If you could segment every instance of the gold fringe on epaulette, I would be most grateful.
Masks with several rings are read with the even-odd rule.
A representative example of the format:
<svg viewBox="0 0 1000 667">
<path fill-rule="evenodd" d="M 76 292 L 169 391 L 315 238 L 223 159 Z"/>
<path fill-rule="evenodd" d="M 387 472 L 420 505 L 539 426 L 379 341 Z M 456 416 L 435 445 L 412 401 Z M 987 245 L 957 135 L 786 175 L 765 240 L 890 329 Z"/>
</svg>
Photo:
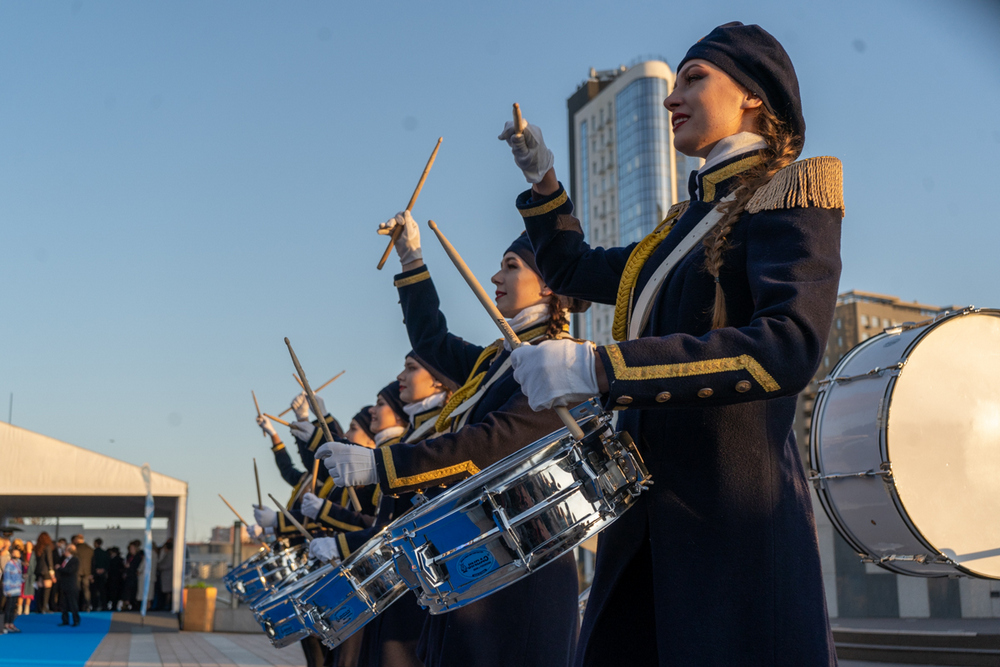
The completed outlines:
<svg viewBox="0 0 1000 667">
<path fill-rule="evenodd" d="M 469 377 L 463 386 L 454 392 L 439 414 L 435 423 L 435 432 L 440 433 L 445 432 L 450 428 L 451 420 L 451 413 L 468 398 L 476 393 L 486 374 L 486 370 L 476 373 L 480 366 L 494 356 L 500 348 L 501 342 L 497 341 L 484 349 L 475 363 Z"/>
<path fill-rule="evenodd" d="M 798 161 L 778 171 L 768 183 L 757 191 L 747 204 L 746 211 L 752 214 L 765 210 L 774 210 L 801 207 L 815 207 L 827 209 L 841 209 L 842 213 L 844 208 L 842 166 L 841 161 L 835 157 L 823 156 Z"/>
<path fill-rule="evenodd" d="M 632 293 L 639 274 L 647 260 L 669 233 L 673 226 L 673 221 L 680 217 L 687 209 L 690 202 L 685 201 L 671 206 L 666 217 L 651 234 L 647 235 L 633 250 L 629 257 L 619 283 L 612 328 L 612 335 L 615 341 L 624 341 L 627 337 L 628 323 L 630 315 Z"/>
</svg>

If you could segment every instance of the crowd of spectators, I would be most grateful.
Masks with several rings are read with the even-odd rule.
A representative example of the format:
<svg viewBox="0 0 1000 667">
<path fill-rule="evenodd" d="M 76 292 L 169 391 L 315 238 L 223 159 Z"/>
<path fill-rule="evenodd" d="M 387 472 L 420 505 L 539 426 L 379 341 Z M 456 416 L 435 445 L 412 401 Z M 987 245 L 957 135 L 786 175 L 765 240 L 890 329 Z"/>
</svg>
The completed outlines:
<svg viewBox="0 0 1000 667">
<path fill-rule="evenodd" d="M 0 601 L 4 619 L 3 634 L 21 632 L 15 625 L 16 616 L 24 614 L 62 612 L 62 625 L 79 625 L 81 611 L 139 611 L 147 557 L 139 539 L 130 542 L 124 555 L 116 545 L 104 550 L 101 538 L 94 540 L 93 546 L 87 544 L 82 534 L 73 535 L 69 543 L 64 539 L 53 540 L 47 532 L 41 532 L 35 542 L 0 537 L 0 576 L 2 580 L 2 597 Z M 155 593 L 149 609 L 169 611 L 172 603 L 173 557 L 173 541 L 169 538 L 161 547 L 154 546 L 155 570 L 150 573 Z"/>
</svg>

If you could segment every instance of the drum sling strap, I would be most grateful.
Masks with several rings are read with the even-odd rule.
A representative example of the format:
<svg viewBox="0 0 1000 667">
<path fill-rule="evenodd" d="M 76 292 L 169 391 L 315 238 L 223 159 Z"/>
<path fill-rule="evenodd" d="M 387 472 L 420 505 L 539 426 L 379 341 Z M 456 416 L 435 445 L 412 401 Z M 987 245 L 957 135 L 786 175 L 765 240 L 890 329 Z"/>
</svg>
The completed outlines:
<svg viewBox="0 0 1000 667">
<path fill-rule="evenodd" d="M 632 311 L 629 323 L 627 340 L 633 340 L 639 338 L 642 331 L 645 327 L 652 309 L 652 305 L 670 272 L 707 234 L 722 219 L 724 212 L 720 209 L 720 205 L 728 202 L 735 198 L 735 194 L 720 200 L 718 205 L 709 212 L 666 257 L 643 288 Z"/>
<path fill-rule="evenodd" d="M 474 394 L 464 401 L 456 408 L 452 411 L 451 416 L 459 418 L 454 424 L 453 431 L 460 429 L 467 421 L 472 408 L 478 403 L 486 392 L 506 371 L 511 365 L 511 357 L 509 356 L 498 368 L 491 378 Z"/>
</svg>

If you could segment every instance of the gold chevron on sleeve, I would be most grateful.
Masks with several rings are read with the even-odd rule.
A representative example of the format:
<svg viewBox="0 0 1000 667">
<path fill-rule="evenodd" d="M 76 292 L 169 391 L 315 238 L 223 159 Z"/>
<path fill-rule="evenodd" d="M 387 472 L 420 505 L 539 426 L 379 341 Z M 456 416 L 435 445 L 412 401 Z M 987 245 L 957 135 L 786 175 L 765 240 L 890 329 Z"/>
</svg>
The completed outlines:
<svg viewBox="0 0 1000 667">
<path fill-rule="evenodd" d="M 345 559 L 350 556 L 351 552 L 347 543 L 345 533 L 338 533 L 337 536 L 338 543 L 341 559 Z"/>
<path fill-rule="evenodd" d="M 612 365 L 613 371 L 616 379 L 631 381 L 686 377 L 745 370 L 758 382 L 765 391 L 770 392 L 779 390 L 780 386 L 766 370 L 752 357 L 748 355 L 683 363 L 640 366 L 628 366 L 618 345 L 611 344 L 605 348 Z"/>
<path fill-rule="evenodd" d="M 466 473 L 473 475 L 477 474 L 480 470 L 471 460 L 451 466 L 406 477 L 397 477 L 393 461 L 390 447 L 382 447 L 377 451 L 381 452 L 390 488 L 395 488 L 420 484 L 450 477 L 457 474 Z"/>
<path fill-rule="evenodd" d="M 394 286 L 399 288 L 415 284 L 430 278 L 429 270 L 426 270 L 414 275 L 394 281 Z"/>
</svg>

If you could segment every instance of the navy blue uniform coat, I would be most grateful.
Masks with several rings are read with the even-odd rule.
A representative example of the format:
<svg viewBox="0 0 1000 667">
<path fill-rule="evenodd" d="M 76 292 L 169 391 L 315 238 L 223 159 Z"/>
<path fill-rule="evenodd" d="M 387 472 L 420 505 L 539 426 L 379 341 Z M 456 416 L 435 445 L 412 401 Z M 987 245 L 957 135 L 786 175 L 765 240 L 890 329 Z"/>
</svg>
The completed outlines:
<svg viewBox="0 0 1000 667">
<path fill-rule="evenodd" d="M 569 553 L 543 570 L 488 597 L 444 615 L 428 617 L 421 639 L 421 656 L 426 667 L 561 667 L 569 664 L 577 635 L 577 575 L 574 557 Z M 533 412 L 509 369 L 485 392 L 460 430 L 414 444 L 399 444 L 380 449 L 375 458 L 381 489 L 387 494 L 431 488 L 429 495 L 437 494 L 436 487 L 457 482 L 563 426 L 553 411 Z M 499 347 L 499 353 L 480 360 L 485 348 L 467 342 L 450 333 L 426 266 L 395 276 L 411 346 L 422 359 L 460 386 L 475 373 L 486 371 L 485 384 L 510 354 Z M 548 327 L 546 321 L 519 333 L 523 340 L 539 339 Z"/>
<path fill-rule="evenodd" d="M 811 190 L 836 184 L 809 183 L 805 175 L 796 187 L 805 191 L 776 194 L 766 209 L 743 214 L 732 230 L 720 279 L 727 298 L 728 327 L 710 330 L 715 283 L 704 267 L 705 254 L 700 244 L 670 272 L 639 339 L 597 348 L 611 388 L 603 398 L 606 408 L 624 409 L 617 424 L 635 439 L 655 482 L 636 505 L 600 536 L 594 580 L 577 651 L 577 665 L 604 665 L 616 656 L 630 664 L 811 667 L 836 663 L 826 609 L 810 494 L 792 431 L 797 394 L 810 382 L 824 351 L 836 300 L 841 265 L 839 249 L 842 208 L 787 207 L 787 201 L 812 200 Z M 588 247 L 562 187 L 548 198 L 524 192 L 517 201 L 546 283 L 560 294 L 613 305 L 632 247 L 606 249 Z M 691 180 L 692 202 L 639 273 L 633 300 L 668 253 L 736 184 L 736 157 Z"/>
</svg>

